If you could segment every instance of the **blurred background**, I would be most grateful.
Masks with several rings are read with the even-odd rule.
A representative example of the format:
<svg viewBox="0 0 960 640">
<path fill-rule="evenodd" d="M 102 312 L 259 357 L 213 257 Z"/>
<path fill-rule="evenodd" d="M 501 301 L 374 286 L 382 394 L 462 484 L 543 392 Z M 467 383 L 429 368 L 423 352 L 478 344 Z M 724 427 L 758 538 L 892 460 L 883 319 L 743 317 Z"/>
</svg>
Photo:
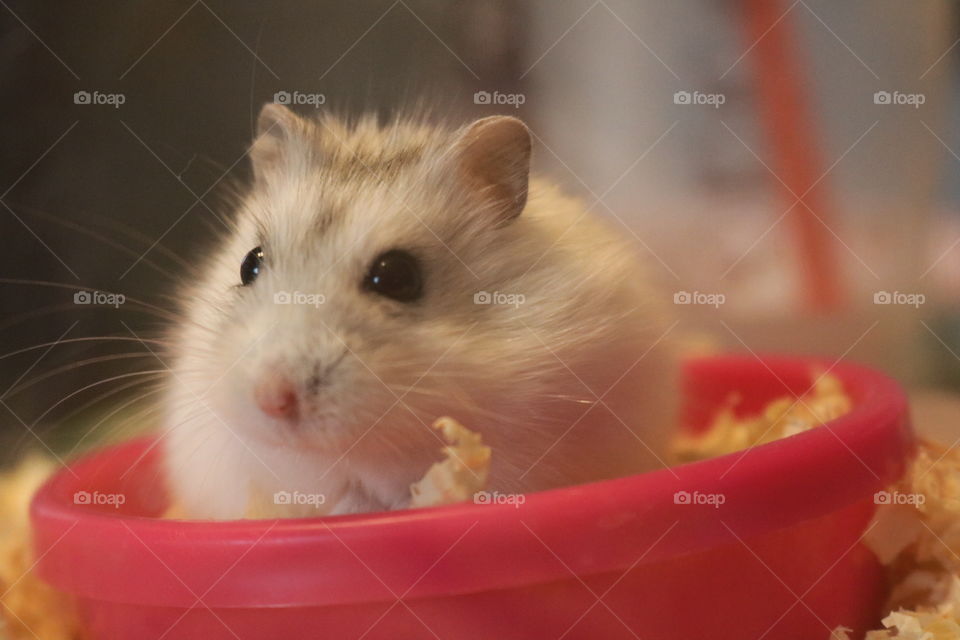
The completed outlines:
<svg viewBox="0 0 960 640">
<path fill-rule="evenodd" d="M 449 122 L 502 112 L 524 118 L 535 136 L 535 169 L 555 179 L 628 236 L 674 300 L 682 331 L 696 342 L 739 351 L 786 351 L 856 359 L 886 370 L 914 389 L 960 390 L 960 112 L 956 105 L 960 27 L 953 2 L 943 1 L 713 0 L 458 1 L 270 2 L 199 0 L 64 3 L 6 0 L 0 2 L 2 73 L 0 189 L 0 448 L 8 457 L 27 447 L 71 451 L 91 426 L 126 415 L 131 423 L 148 425 L 156 392 L 144 373 L 165 367 L 137 337 L 158 336 L 168 319 L 172 294 L 225 228 L 220 219 L 250 173 L 245 154 L 261 104 L 279 100 L 307 115 L 319 109 L 383 114 L 422 103 Z"/>
</svg>

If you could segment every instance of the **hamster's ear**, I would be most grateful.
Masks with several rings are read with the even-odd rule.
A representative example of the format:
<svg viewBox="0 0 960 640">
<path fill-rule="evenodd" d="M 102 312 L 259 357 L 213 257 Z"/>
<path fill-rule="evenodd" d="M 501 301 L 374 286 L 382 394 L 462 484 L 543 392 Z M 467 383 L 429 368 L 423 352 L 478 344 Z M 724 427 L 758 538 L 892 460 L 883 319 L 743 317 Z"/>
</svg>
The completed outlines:
<svg viewBox="0 0 960 640">
<path fill-rule="evenodd" d="M 251 161 L 256 178 L 260 179 L 279 163 L 282 157 L 285 144 L 289 142 L 302 125 L 302 119 L 285 106 L 274 103 L 268 103 L 262 108 L 257 121 L 257 136 L 250 150 Z"/>
<path fill-rule="evenodd" d="M 527 200 L 531 151 L 531 136 L 525 124 L 518 119 L 507 116 L 493 116 L 478 120 L 467 127 L 456 142 L 459 168 L 464 179 L 484 197 L 491 199 L 498 212 L 497 223 L 504 224 L 515 218 L 522 212 Z"/>
</svg>

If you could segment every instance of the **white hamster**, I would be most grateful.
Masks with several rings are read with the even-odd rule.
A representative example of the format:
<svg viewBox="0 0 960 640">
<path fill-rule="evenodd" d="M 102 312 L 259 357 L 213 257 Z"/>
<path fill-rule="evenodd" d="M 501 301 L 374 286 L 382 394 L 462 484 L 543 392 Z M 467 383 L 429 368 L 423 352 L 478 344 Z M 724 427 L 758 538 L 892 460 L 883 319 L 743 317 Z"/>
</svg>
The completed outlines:
<svg viewBox="0 0 960 640">
<path fill-rule="evenodd" d="M 180 512 L 193 518 L 242 518 L 253 500 L 284 492 L 302 499 L 278 500 L 278 515 L 321 515 L 404 508 L 410 500 L 409 487 L 439 458 L 442 444 L 429 424 L 448 414 L 480 434 L 493 451 L 489 490 L 527 492 L 656 468 L 673 414 L 675 363 L 663 298 L 622 237 L 545 181 L 529 178 L 531 135 L 519 119 L 494 115 L 453 131 L 404 117 L 385 124 L 370 116 L 351 123 L 327 114 L 306 120 L 281 105 L 264 106 L 251 150 L 254 181 L 236 211 L 233 228 L 181 294 L 185 321 L 171 329 L 172 356 L 162 438 L 167 483 Z"/>
</svg>

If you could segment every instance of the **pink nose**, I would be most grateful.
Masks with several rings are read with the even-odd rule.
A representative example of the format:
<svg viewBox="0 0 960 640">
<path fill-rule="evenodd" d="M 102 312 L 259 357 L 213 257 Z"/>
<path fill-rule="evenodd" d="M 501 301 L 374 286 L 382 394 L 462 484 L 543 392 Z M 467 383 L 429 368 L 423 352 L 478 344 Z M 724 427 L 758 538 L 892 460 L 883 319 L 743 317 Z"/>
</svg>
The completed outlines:
<svg viewBox="0 0 960 640">
<path fill-rule="evenodd" d="M 274 374 L 269 377 L 262 377 L 254 387 L 254 397 L 260 409 L 268 416 L 280 419 L 291 419 L 296 417 L 297 411 L 297 394 L 293 383 L 283 375 Z"/>
</svg>

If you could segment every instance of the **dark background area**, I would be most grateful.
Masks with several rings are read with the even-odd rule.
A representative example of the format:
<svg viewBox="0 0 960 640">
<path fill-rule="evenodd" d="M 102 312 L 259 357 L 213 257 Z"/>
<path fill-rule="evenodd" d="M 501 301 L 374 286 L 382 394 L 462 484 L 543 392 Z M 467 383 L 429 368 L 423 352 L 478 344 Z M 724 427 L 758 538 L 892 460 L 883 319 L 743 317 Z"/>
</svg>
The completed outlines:
<svg viewBox="0 0 960 640">
<path fill-rule="evenodd" d="M 42 447 L 32 430 L 54 448 L 73 437 L 69 428 L 50 430 L 51 423 L 67 424 L 146 387 L 120 375 L 163 366 L 137 341 L 70 341 L 85 336 L 157 336 L 163 325 L 162 309 L 171 309 L 176 286 L 224 227 L 217 217 L 229 213 L 230 195 L 241 188 L 250 171 L 245 155 L 258 109 L 278 91 L 324 93 L 328 108 L 348 113 L 374 109 L 384 113 L 427 99 L 438 114 L 458 119 L 473 108 L 472 95 L 481 80 L 507 89 L 516 83 L 524 16 L 520 4 L 494 1 L 316 2 L 179 1 L 62 3 L 9 0 L 0 9 L 1 85 L 0 130 L 5 149 L 0 159 L 0 239 L 0 354 L 36 347 L 0 360 L 0 449 L 13 454 L 24 447 Z M 120 308 L 74 305 L 73 296 L 81 288 L 123 293 L 129 301 Z M 124 95 L 123 105 L 74 104 L 77 91 Z M 133 299 L 161 308 L 154 312 Z M 48 351 L 44 343 L 64 340 Z"/>
</svg>

